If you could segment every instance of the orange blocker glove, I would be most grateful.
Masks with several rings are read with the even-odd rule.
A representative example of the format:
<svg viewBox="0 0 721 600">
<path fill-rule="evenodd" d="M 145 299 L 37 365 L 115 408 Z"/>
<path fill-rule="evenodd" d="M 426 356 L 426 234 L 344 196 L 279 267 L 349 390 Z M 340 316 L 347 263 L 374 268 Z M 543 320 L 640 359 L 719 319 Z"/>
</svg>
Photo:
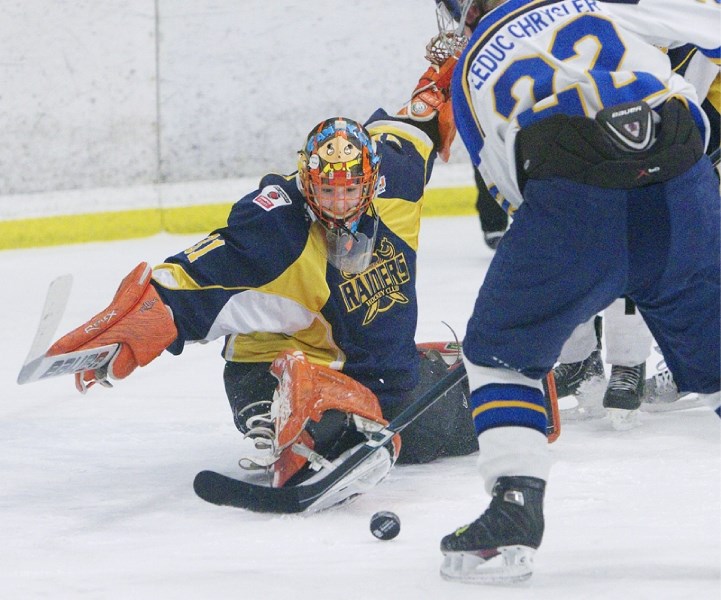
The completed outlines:
<svg viewBox="0 0 721 600">
<path fill-rule="evenodd" d="M 259 420 L 261 427 L 262 446 L 269 449 L 267 456 L 241 459 L 240 466 L 247 469 L 262 468 L 269 469 L 273 476 L 272 487 L 291 486 L 314 481 L 325 476 L 356 449 L 367 441 L 374 432 L 381 431 L 388 423 L 383 417 L 377 397 L 367 388 L 347 375 L 324 366 L 310 363 L 302 351 L 280 352 L 269 369 L 278 382 L 267 418 Z M 385 478 L 398 457 L 401 445 L 400 436 L 396 433 L 389 448 L 378 451 L 374 457 L 349 474 L 342 487 L 342 497 L 334 495 L 326 500 L 331 504 L 337 503 L 350 496 L 365 492 Z M 246 435 L 253 439 L 255 433 L 252 427 Z"/>
<path fill-rule="evenodd" d="M 428 122 L 437 117 L 440 142 L 438 149 L 438 155 L 446 163 L 450 157 L 450 148 L 456 134 L 456 127 L 454 121 L 451 101 L 450 88 L 453 71 L 458 61 L 461 50 L 457 50 L 450 56 L 439 48 L 443 39 L 436 35 L 426 47 L 426 57 L 432 64 L 421 77 L 413 92 L 411 99 L 398 113 L 399 116 L 420 122 Z"/>
<path fill-rule="evenodd" d="M 132 270 L 122 281 L 110 305 L 84 324 L 64 336 L 52 345 L 46 354 L 50 356 L 81 350 L 97 348 L 117 342 L 121 346 L 107 365 L 97 369 L 82 371 L 75 374 L 76 387 L 82 394 L 95 383 L 110 387 L 109 379 L 122 379 L 128 376 L 139 366 L 145 366 L 161 354 L 176 338 L 178 333 L 170 311 L 164 304 L 154 287 L 150 284 L 152 269 L 144 261 Z"/>
</svg>

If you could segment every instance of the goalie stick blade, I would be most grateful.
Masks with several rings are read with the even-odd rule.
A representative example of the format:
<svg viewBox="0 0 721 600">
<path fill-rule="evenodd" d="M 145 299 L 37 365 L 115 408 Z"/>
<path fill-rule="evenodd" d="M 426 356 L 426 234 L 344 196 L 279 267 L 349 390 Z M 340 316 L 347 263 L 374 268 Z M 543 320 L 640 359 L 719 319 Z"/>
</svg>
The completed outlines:
<svg viewBox="0 0 721 600">
<path fill-rule="evenodd" d="M 208 502 L 218 505 L 235 507 L 263 513 L 290 514 L 305 512 L 317 505 L 329 493 L 342 488 L 346 485 L 344 478 L 379 449 L 384 444 L 378 445 L 371 441 L 362 446 L 344 462 L 323 478 L 313 483 L 277 488 L 259 485 L 235 479 L 211 470 L 200 471 L 195 477 L 193 485 L 197 495 Z M 390 442 L 392 435 L 388 434 L 385 439 Z M 323 510 L 317 506 L 315 510 Z"/>
<path fill-rule="evenodd" d="M 301 512 L 307 507 L 300 500 L 297 487 L 279 488 L 272 488 L 253 484 L 232 478 L 210 470 L 205 470 L 198 473 L 194 479 L 193 486 L 196 494 L 205 501 L 218 505 L 248 509 L 255 512 L 289 514 Z"/>
<path fill-rule="evenodd" d="M 17 383 L 21 385 L 56 376 L 75 373 L 81 371 L 97 369 L 109 363 L 115 355 L 120 345 L 116 343 L 92 349 L 76 351 L 52 356 L 44 354 L 35 359 L 30 361 L 23 365 L 17 379 Z"/>
<path fill-rule="evenodd" d="M 120 344 L 113 344 L 89 350 L 78 351 L 52 356 L 47 356 L 46 351 L 50 344 L 65 311 L 72 287 L 72 276 L 68 274 L 59 277 L 52 281 L 49 286 L 40 320 L 33 342 L 17 379 L 17 383 L 21 385 L 49 377 L 74 373 L 79 371 L 99 368 L 111 361 Z"/>
</svg>

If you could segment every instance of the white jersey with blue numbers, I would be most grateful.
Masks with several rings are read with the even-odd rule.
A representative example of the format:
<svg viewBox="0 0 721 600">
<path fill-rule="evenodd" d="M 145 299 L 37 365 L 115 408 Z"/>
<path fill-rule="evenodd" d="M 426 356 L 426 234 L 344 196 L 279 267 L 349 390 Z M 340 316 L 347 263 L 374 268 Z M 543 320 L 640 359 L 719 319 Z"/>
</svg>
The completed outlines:
<svg viewBox="0 0 721 600">
<path fill-rule="evenodd" d="M 627 102 L 643 100 L 656 110 L 671 97 L 681 98 L 689 107 L 695 120 L 708 141 L 708 122 L 694 87 L 673 71 L 663 49 L 691 43 L 716 64 L 721 63 L 721 11 L 719 0 L 508 0 L 481 19 L 455 70 L 452 88 L 454 113 L 459 133 L 490 191 L 510 213 L 523 202 L 516 178 L 515 141 L 519 129 L 557 113 L 593 117 L 603 108 Z"/>
</svg>

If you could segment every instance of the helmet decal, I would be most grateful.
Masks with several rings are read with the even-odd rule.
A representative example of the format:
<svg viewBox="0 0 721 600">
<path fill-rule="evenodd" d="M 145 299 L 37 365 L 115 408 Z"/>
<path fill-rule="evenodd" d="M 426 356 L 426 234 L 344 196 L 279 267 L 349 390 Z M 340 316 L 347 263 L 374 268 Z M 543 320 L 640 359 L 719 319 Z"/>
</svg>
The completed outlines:
<svg viewBox="0 0 721 600">
<path fill-rule="evenodd" d="M 351 119 L 336 116 L 319 124 L 309 133 L 303 148 L 299 153 L 298 170 L 301 184 L 308 206 L 321 223 L 328 229 L 338 228 L 354 232 L 361 217 L 366 211 L 375 195 L 380 159 L 375 143 L 363 125 Z"/>
</svg>

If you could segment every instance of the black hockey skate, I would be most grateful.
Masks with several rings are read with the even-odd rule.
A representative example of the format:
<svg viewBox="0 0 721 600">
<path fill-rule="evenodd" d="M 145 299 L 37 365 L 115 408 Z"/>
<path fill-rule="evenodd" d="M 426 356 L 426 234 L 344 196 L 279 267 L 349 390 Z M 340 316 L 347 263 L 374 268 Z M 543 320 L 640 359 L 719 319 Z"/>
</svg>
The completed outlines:
<svg viewBox="0 0 721 600">
<path fill-rule="evenodd" d="M 594 350 L 585 360 L 571 363 L 562 363 L 554 368 L 554 373 L 556 384 L 557 396 L 560 398 L 577 394 L 584 383 L 594 378 L 598 378 L 605 379 L 605 375 L 603 361 L 600 350 Z"/>
<path fill-rule="evenodd" d="M 593 319 L 596 338 L 596 348 L 586 359 L 576 362 L 558 364 L 554 369 L 554 373 L 557 396 L 559 399 L 569 396 L 578 396 L 587 383 L 594 381 L 602 381 L 605 388 L 605 373 L 603 360 L 601 355 L 602 345 L 602 332 L 603 324 L 602 317 L 597 316 Z"/>
<path fill-rule="evenodd" d="M 554 368 L 557 395 L 559 399 L 569 396 L 576 398 L 577 405 L 569 408 L 561 408 L 561 416 L 563 420 L 574 421 L 601 417 L 605 415 L 605 410 L 602 406 L 602 398 L 607 383 L 600 348 L 592 352 L 585 360 L 571 363 L 561 363 Z"/>
<path fill-rule="evenodd" d="M 515 476 L 499 478 L 494 487 L 490 505 L 478 519 L 446 536 L 441 540 L 441 550 L 445 558 L 440 570 L 443 578 L 449 580 L 474 583 L 516 583 L 526 580 L 532 575 L 534 554 L 541 542 L 544 529 L 543 504 L 545 481 L 539 478 Z"/>
<path fill-rule="evenodd" d="M 630 367 L 616 365 L 612 366 L 610 379 L 603 400 L 603 406 L 607 409 L 612 426 L 618 430 L 625 430 L 634 427 L 638 424 L 638 412 L 643 398 L 645 381 L 645 363 Z"/>
<path fill-rule="evenodd" d="M 611 370 L 611 374 L 606 393 L 603 400 L 603 404 L 606 409 L 610 408 L 628 410 L 635 410 L 639 408 L 641 404 L 643 396 L 645 380 L 645 363 L 636 366 L 628 367 L 613 365 Z"/>
</svg>

